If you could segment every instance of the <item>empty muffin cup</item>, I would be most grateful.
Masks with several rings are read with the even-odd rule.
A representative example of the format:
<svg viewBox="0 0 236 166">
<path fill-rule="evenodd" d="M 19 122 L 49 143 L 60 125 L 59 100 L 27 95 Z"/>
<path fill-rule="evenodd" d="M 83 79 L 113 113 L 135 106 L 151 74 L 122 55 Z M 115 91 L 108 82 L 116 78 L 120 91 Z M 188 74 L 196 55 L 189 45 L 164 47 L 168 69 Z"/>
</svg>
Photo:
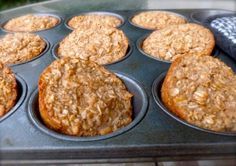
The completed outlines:
<svg viewBox="0 0 236 166">
<path fill-rule="evenodd" d="M 40 115 L 39 111 L 38 100 L 38 90 L 36 89 L 31 95 L 28 104 L 28 114 L 31 120 L 37 128 L 46 134 L 59 139 L 71 141 L 91 141 L 107 139 L 124 133 L 134 127 L 142 120 L 146 113 L 148 104 L 148 99 L 145 91 L 141 85 L 137 81 L 122 73 L 118 72 L 114 72 L 123 82 L 128 90 L 128 91 L 134 95 L 132 99 L 133 112 L 132 117 L 132 122 L 126 126 L 115 131 L 109 134 L 104 135 L 100 136 L 95 136 L 83 137 L 66 135 L 55 131 L 48 128 L 46 126 L 43 122 Z"/>
</svg>

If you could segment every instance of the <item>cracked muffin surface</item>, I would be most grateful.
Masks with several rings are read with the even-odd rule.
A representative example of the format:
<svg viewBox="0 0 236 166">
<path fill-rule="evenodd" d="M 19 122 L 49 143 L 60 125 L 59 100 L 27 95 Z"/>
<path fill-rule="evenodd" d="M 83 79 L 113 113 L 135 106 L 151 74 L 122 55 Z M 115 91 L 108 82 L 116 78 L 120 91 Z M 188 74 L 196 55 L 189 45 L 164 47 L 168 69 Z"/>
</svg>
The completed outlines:
<svg viewBox="0 0 236 166">
<path fill-rule="evenodd" d="M 129 45 L 128 40 L 123 31 L 110 27 L 100 27 L 102 26 L 95 27 L 91 27 L 83 26 L 76 29 L 60 42 L 59 47 L 57 53 L 59 57 L 78 57 L 85 60 L 90 60 L 102 65 L 115 62 L 119 60 L 125 56 L 127 52 L 128 46 Z"/>
<path fill-rule="evenodd" d="M 102 26 L 117 27 L 122 24 L 122 20 L 115 16 L 103 14 L 84 14 L 86 15 L 82 15 L 76 16 L 74 17 L 69 20 L 68 24 L 71 28 L 75 29 L 81 26 L 89 26 L 87 27 L 94 26 Z"/>
<path fill-rule="evenodd" d="M 196 55 L 201 56 L 210 55 L 214 49 L 215 43 L 214 37 L 210 30 L 202 26 L 197 24 L 190 23 L 188 24 L 176 25 L 170 26 L 161 30 L 155 31 L 148 36 L 144 41 L 142 45 L 142 48 L 144 52 L 148 54 L 161 60 L 172 61 L 181 56 L 192 55 Z"/>
<path fill-rule="evenodd" d="M 236 75 L 229 67 L 219 60 L 210 56 L 198 57 L 200 56 L 186 56 L 175 60 L 171 65 L 170 69 L 169 69 L 161 89 L 162 100 L 167 108 L 181 118 L 194 125 L 207 129 L 215 131 L 221 131 L 236 132 Z"/>
<path fill-rule="evenodd" d="M 0 40 L 0 62 L 1 62 L 8 65 L 9 64 L 13 64 L 22 63 L 30 60 L 42 53 L 46 46 L 46 44 L 44 40 L 38 35 L 33 34 L 29 33 L 12 33 L 1 37 Z"/>
<path fill-rule="evenodd" d="M 131 102 L 132 94 L 128 92 L 122 81 L 114 74 L 105 69 L 104 67 L 100 66 L 93 62 L 84 60 L 77 58 L 72 58 L 66 57 L 55 61 L 48 67 L 42 73 L 39 80 L 39 107 L 41 116 L 46 125 L 50 128 L 59 132 L 70 135 L 83 136 L 87 136 L 104 135 L 110 133 L 131 123 L 132 119 L 132 107 Z"/>
<path fill-rule="evenodd" d="M 18 32 L 32 32 L 44 30 L 51 28 L 55 26 L 59 23 L 59 19 L 55 17 L 48 15 L 41 15 L 27 14 L 10 20 L 5 24 L 3 28 L 9 31 Z"/>
<path fill-rule="evenodd" d="M 4 116 L 7 112 L 9 112 L 11 108 L 15 105 L 17 97 L 17 85 L 16 81 L 15 76 L 11 70 L 6 66 L 4 66 L 0 61 L 0 117 Z"/>
<path fill-rule="evenodd" d="M 150 29 L 154 29 L 159 30 L 171 25 L 183 24 L 187 22 L 183 17 L 179 16 L 176 14 L 170 12 L 160 11 L 145 11 L 147 12 L 142 12 L 134 16 L 131 20 L 133 23 L 143 28 Z"/>
</svg>

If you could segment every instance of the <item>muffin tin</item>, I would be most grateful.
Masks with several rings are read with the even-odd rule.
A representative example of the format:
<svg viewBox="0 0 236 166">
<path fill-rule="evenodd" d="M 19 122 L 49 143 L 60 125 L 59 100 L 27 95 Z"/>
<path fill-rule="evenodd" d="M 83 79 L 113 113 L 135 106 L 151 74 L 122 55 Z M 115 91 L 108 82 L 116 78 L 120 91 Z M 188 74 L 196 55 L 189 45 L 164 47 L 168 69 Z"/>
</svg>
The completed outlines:
<svg viewBox="0 0 236 166">
<path fill-rule="evenodd" d="M 113 64 L 105 65 L 106 68 L 114 73 L 123 80 L 130 92 L 134 94 L 133 102 L 134 112 L 133 122 L 126 127 L 104 136 L 90 137 L 81 137 L 69 136 L 58 133 L 47 128 L 42 122 L 38 113 L 37 98 L 37 82 L 40 74 L 51 62 L 55 60 L 55 51 L 59 42 L 72 31 L 66 26 L 66 22 L 73 16 L 86 13 L 84 12 L 65 12 L 56 11 L 53 13 L 43 13 L 43 15 L 54 15 L 61 18 L 61 24 L 51 29 L 35 32 L 48 41 L 49 51 L 44 52 L 44 54 L 33 60 L 23 64 L 10 66 L 17 75 L 25 80 L 26 85 L 22 86 L 21 95 L 23 97 L 25 93 L 27 98 L 18 100 L 23 100 L 21 105 L 16 108 L 11 110 L 11 116 L 7 115 L 1 120 L 0 127 L 1 135 L 0 139 L 1 151 L 1 157 L 9 159 L 39 159 L 48 159 L 52 158 L 57 159 L 90 158 L 133 157 L 144 156 L 149 157 L 161 155 L 176 155 L 177 151 L 182 154 L 199 154 L 199 150 L 203 155 L 210 154 L 230 154 L 235 153 L 236 145 L 234 133 L 230 134 L 215 132 L 210 132 L 179 120 L 175 117 L 166 115 L 167 112 L 159 102 L 158 95 L 160 89 L 161 81 L 164 77 L 161 73 L 166 72 L 171 64 L 157 59 L 150 58 L 143 54 L 140 49 L 140 43 L 152 31 L 139 28 L 131 24 L 129 20 L 133 15 L 140 11 L 109 11 L 109 13 L 117 15 L 124 19 L 124 24 L 118 28 L 122 29 L 130 41 L 130 47 L 129 56 Z M 216 51 L 217 57 L 223 61 L 236 72 L 236 62 L 216 46 Z M 168 10 L 184 17 L 190 22 L 194 22 L 191 16 L 206 10 L 195 9 L 187 10 Z M 11 18 L 6 15 L 4 15 L 5 22 Z M 6 34 L 6 31 L 1 30 L 0 35 Z M 181 153 L 178 149 L 185 149 Z M 216 10 L 219 12 L 224 12 L 224 10 Z M 136 42 L 136 47 L 131 44 Z M 212 10 L 207 10 L 210 14 Z M 221 151 L 224 147 L 224 152 Z"/>
</svg>

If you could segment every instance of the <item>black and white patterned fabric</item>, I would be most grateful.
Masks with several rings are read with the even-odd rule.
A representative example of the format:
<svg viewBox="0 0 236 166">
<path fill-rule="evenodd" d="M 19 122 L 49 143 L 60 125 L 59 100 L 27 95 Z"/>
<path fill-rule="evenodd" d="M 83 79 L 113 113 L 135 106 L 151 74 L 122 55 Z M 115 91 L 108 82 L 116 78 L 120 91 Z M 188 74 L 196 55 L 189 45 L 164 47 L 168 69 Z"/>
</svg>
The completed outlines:
<svg viewBox="0 0 236 166">
<path fill-rule="evenodd" d="M 236 44 L 236 16 L 231 16 L 229 17 L 223 17 L 217 18 L 213 20 L 212 21 L 210 25 L 214 28 L 220 32 L 226 37 L 230 40 L 235 44 Z"/>
</svg>

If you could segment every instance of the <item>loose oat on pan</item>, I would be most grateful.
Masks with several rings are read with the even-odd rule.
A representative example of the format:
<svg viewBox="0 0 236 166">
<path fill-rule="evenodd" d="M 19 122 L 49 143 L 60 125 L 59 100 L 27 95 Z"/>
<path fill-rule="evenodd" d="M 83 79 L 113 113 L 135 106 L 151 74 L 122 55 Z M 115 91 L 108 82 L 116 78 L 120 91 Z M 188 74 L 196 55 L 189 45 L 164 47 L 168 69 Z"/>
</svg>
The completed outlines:
<svg viewBox="0 0 236 166">
<path fill-rule="evenodd" d="M 45 49 L 46 45 L 46 44 L 42 38 L 38 35 L 27 33 L 11 33 L 13 34 L 8 34 L 0 38 L 0 62 L 4 63 L 5 64 L 15 64 L 25 62 L 30 60 L 37 56 Z"/>
<path fill-rule="evenodd" d="M 148 54 L 152 56 L 162 60 L 173 61 L 177 58 L 181 56 L 192 55 L 196 55 L 200 56 L 211 55 L 213 48 L 214 50 L 215 42 L 214 37 L 210 30 L 207 29 L 202 26 L 197 24 L 189 23 L 190 24 L 186 24 L 176 25 L 170 26 L 161 30 L 155 31 L 148 36 L 144 41 L 142 47 L 143 51 Z"/>
<path fill-rule="evenodd" d="M 50 128 L 59 132 L 70 135 L 85 136 L 89 136 L 104 135 L 112 132 L 127 125 L 131 122 L 132 110 L 131 101 L 132 95 L 127 91 L 125 86 L 120 79 L 116 77 L 116 75 L 110 72 L 93 62 L 82 60 L 78 58 L 62 58 L 53 62 L 50 66 L 45 69 L 41 75 L 39 81 L 39 107 L 41 116 L 46 125 Z"/>
<path fill-rule="evenodd" d="M 110 27 L 99 27 L 101 26 L 93 27 L 81 26 L 75 30 L 64 39 L 60 42 L 59 47 L 57 52 L 59 57 L 78 57 L 85 60 L 90 60 L 102 65 L 118 61 L 125 56 L 128 48 L 128 40 L 123 31 Z"/>
<path fill-rule="evenodd" d="M 78 28 L 80 26 L 89 26 L 87 27 L 94 26 L 102 26 L 117 27 L 122 24 L 122 20 L 117 17 L 109 15 L 103 14 L 105 15 L 99 14 L 87 14 L 83 15 L 76 16 L 69 20 L 68 23 L 69 26 L 74 29 Z"/>
<path fill-rule="evenodd" d="M 44 30 L 51 28 L 55 26 L 59 23 L 59 19 L 52 16 L 46 15 L 41 15 L 27 14 L 29 15 L 24 15 L 10 20 L 5 24 L 3 28 L 9 31 L 18 32 L 32 32 Z"/>
<path fill-rule="evenodd" d="M 198 56 L 186 56 L 175 60 L 171 65 L 163 84 L 161 92 L 162 99 L 167 108 L 181 118 L 194 125 L 207 129 L 218 131 L 229 131 L 236 132 L 236 75 L 229 67 L 219 60 L 210 56 L 206 56 L 202 57 Z"/>
<path fill-rule="evenodd" d="M 10 111 L 11 108 L 15 105 L 17 97 L 17 85 L 15 77 L 13 73 L 9 68 L 5 66 L 0 62 L 0 117 L 1 117 L 5 114 Z"/>
<path fill-rule="evenodd" d="M 131 20 L 134 24 L 143 28 L 150 29 L 158 29 L 156 30 L 162 29 L 168 26 L 172 25 L 183 24 L 187 22 L 183 17 L 179 16 L 176 14 L 170 12 L 160 11 L 145 11 L 147 12 L 142 12 L 134 16 Z"/>
</svg>

